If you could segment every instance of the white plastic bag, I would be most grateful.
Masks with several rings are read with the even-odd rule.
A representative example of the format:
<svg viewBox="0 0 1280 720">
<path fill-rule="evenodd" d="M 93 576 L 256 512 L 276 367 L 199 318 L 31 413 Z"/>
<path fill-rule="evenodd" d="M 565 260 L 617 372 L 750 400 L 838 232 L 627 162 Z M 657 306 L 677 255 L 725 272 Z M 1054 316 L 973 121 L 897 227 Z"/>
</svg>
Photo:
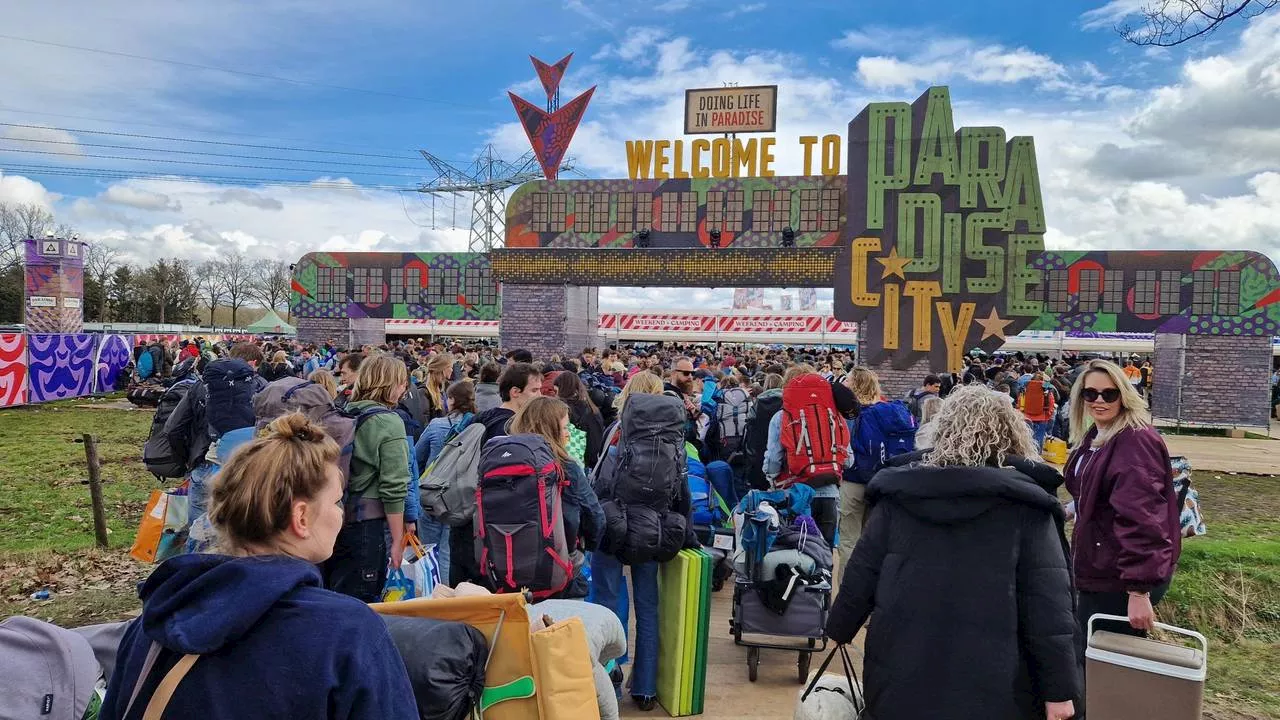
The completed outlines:
<svg viewBox="0 0 1280 720">
<path fill-rule="evenodd" d="M 437 549 L 434 544 L 424 546 L 415 535 L 408 535 L 401 569 L 406 577 L 413 582 L 413 597 L 430 597 L 434 589 L 440 582 L 439 566 Z"/>
<path fill-rule="evenodd" d="M 865 708 L 861 685 L 854 670 L 847 646 L 841 645 L 833 649 L 801 694 L 794 713 L 794 720 L 859 720 Z M 831 661 L 839 655 L 844 674 L 825 674 Z"/>
</svg>

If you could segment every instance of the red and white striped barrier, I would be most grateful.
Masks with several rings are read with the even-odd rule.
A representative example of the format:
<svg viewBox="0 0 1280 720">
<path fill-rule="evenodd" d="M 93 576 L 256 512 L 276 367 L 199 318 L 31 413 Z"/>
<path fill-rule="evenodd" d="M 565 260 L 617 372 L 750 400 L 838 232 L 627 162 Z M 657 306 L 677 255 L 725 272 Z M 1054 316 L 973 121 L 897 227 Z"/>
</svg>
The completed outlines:
<svg viewBox="0 0 1280 720">
<path fill-rule="evenodd" d="M 637 313 L 604 313 L 598 317 L 598 331 L 602 336 L 626 339 L 660 339 L 687 340 L 692 339 L 773 342 L 778 341 L 852 343 L 857 341 L 857 324 L 841 322 L 830 316 L 780 313 L 739 315 L 733 314 L 641 312 Z M 405 335 L 454 335 L 476 337 L 494 337 L 499 333 L 500 321 L 475 320 L 391 319 L 386 321 L 387 333 Z"/>
</svg>

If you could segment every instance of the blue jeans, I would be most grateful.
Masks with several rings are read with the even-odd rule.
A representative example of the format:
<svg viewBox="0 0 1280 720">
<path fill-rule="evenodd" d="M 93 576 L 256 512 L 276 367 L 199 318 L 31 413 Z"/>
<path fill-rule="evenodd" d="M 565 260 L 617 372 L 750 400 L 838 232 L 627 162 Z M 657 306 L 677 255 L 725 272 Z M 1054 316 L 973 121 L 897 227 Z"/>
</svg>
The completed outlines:
<svg viewBox="0 0 1280 720">
<path fill-rule="evenodd" d="M 1045 440 L 1052 427 L 1052 421 L 1037 422 L 1027 421 L 1032 431 L 1037 450 L 1042 450 L 1044 445 Z"/>
<path fill-rule="evenodd" d="M 630 695 L 638 697 L 652 698 L 656 696 L 656 683 L 658 667 L 659 629 L 658 562 L 647 562 L 631 566 L 632 591 L 629 596 L 634 600 L 636 616 L 636 655 L 630 681 Z M 592 593 L 591 601 L 614 611 L 624 628 L 628 629 L 628 594 L 623 572 L 623 565 L 614 557 L 603 552 L 591 552 Z M 629 658 L 625 655 L 617 661 L 620 666 Z"/>
</svg>

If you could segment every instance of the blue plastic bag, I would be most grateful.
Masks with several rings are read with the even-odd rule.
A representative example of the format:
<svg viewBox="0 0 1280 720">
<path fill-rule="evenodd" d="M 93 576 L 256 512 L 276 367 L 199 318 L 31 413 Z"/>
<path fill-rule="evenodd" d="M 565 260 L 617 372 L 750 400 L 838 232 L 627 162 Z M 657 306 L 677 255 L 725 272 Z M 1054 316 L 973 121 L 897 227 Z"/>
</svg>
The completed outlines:
<svg viewBox="0 0 1280 720">
<path fill-rule="evenodd" d="M 381 597 L 381 602 L 397 602 L 415 597 L 415 584 L 402 570 L 396 569 L 389 572 Z"/>
</svg>

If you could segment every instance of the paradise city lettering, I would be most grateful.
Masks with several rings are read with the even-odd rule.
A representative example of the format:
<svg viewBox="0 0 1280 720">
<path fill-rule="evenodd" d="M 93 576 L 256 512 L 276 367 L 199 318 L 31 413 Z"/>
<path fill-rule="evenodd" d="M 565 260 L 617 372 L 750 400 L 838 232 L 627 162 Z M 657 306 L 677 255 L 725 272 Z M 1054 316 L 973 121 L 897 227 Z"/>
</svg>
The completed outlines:
<svg viewBox="0 0 1280 720">
<path fill-rule="evenodd" d="M 881 350 L 899 349 L 900 303 L 903 296 L 913 300 L 910 324 L 912 351 L 932 351 L 932 319 L 936 311 L 950 366 L 958 368 L 978 304 L 992 306 L 983 328 L 1001 321 L 996 301 L 1003 292 L 1005 316 L 1034 317 L 1042 313 L 1043 300 L 1030 298 L 1028 290 L 1040 283 L 1040 272 L 1029 267 L 1028 259 L 1044 249 L 1045 222 L 1033 141 L 1029 136 L 1007 140 L 999 127 L 968 127 L 955 131 L 947 89 L 934 87 L 913 104 L 903 102 L 870 104 L 851 124 L 851 174 L 865 168 L 865 175 L 854 174 L 850 186 L 852 245 L 848 300 L 858 315 L 882 318 Z M 879 292 L 868 288 L 868 259 L 879 262 Z M 973 301 L 954 303 L 943 298 L 973 297 Z M 889 247 L 888 256 L 881 256 L 882 243 Z"/>
</svg>

